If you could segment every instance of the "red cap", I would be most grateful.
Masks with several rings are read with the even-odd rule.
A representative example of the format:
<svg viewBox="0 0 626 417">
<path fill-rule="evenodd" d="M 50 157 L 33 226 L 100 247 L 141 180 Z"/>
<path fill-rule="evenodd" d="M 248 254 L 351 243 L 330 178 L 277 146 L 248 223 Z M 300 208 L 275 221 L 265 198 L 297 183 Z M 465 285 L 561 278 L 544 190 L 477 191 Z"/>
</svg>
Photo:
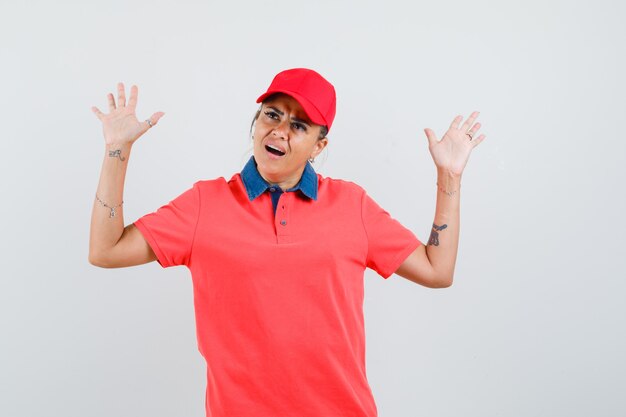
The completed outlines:
<svg viewBox="0 0 626 417">
<path fill-rule="evenodd" d="M 302 68 L 296 68 L 283 71 L 277 74 L 266 92 L 259 97 L 256 101 L 257 103 L 261 102 L 267 97 L 275 93 L 285 93 L 297 100 L 313 123 L 325 126 L 330 130 L 336 111 L 336 98 L 334 86 L 316 72 L 310 69 Z"/>
</svg>

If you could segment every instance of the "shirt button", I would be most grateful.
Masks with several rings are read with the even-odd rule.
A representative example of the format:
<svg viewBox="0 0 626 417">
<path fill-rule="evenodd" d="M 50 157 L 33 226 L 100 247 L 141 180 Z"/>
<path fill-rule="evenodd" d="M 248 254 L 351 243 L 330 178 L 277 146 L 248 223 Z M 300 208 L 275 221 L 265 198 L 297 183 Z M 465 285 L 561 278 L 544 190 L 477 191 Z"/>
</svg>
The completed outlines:
<svg viewBox="0 0 626 417">
<path fill-rule="evenodd" d="M 276 190 L 276 188 L 275 187 L 271 187 L 269 188 L 270 192 L 275 192 Z"/>
<path fill-rule="evenodd" d="M 286 220 L 281 220 L 280 224 L 284 226 L 287 224 Z"/>
</svg>

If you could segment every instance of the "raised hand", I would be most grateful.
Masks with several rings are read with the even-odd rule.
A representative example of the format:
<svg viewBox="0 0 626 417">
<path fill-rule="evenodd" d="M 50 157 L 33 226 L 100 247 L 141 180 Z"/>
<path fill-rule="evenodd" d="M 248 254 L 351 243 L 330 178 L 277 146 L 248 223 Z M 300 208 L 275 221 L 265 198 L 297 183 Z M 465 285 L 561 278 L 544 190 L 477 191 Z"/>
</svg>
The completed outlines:
<svg viewBox="0 0 626 417">
<path fill-rule="evenodd" d="M 136 140 L 150 128 L 155 125 L 164 114 L 163 112 L 156 112 L 148 119 L 142 122 L 137 119 L 135 111 L 138 97 L 138 86 L 132 85 L 130 91 L 130 97 L 128 103 L 126 103 L 124 84 L 120 82 L 117 85 L 118 101 L 116 106 L 113 94 L 108 94 L 109 113 L 105 114 L 94 106 L 90 109 L 103 124 L 103 131 L 106 144 L 131 144 Z"/>
<path fill-rule="evenodd" d="M 461 176 L 468 160 L 472 149 L 482 142 L 486 136 L 482 134 L 476 138 L 475 136 L 481 125 L 480 123 L 474 123 L 480 112 L 474 111 L 461 127 L 458 127 L 463 118 L 460 114 L 455 118 L 441 140 L 438 140 L 434 132 L 428 128 L 424 129 L 426 135 L 429 142 L 429 150 L 438 170 L 443 170 L 455 175 Z"/>
</svg>

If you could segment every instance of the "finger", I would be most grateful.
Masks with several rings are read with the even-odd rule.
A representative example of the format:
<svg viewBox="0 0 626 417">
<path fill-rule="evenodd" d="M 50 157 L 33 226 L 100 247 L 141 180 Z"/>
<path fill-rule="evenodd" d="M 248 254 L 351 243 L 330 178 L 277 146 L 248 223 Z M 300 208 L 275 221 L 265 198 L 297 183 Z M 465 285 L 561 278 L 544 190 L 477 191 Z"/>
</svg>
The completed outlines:
<svg viewBox="0 0 626 417">
<path fill-rule="evenodd" d="M 149 118 L 153 121 L 153 125 L 157 123 L 158 123 L 159 119 L 166 113 L 163 112 L 156 112 Z"/>
<path fill-rule="evenodd" d="M 130 91 L 130 96 L 128 104 L 129 107 L 135 108 L 137 104 L 138 92 L 138 88 L 136 85 L 132 85 Z"/>
<path fill-rule="evenodd" d="M 470 130 L 465 133 L 471 138 L 473 138 L 476 134 L 479 129 L 480 129 L 481 125 L 480 123 L 475 123 Z"/>
<path fill-rule="evenodd" d="M 463 132 L 467 132 L 470 127 L 474 122 L 477 117 L 478 117 L 479 113 L 478 111 L 474 111 L 470 116 L 464 123 L 461 128 L 461 129 Z"/>
<path fill-rule="evenodd" d="M 450 128 L 453 129 L 458 129 L 459 123 L 460 123 L 462 119 L 462 115 L 457 115 L 454 119 L 450 125 Z"/>
<path fill-rule="evenodd" d="M 157 124 L 158 120 L 165 114 L 162 112 L 155 112 L 154 114 L 144 121 L 145 126 L 149 129 L 151 127 L 152 127 Z"/>
<path fill-rule="evenodd" d="M 116 107 L 113 94 L 111 93 L 109 93 L 107 97 L 108 98 L 109 110 L 110 112 L 116 109 Z"/>
<path fill-rule="evenodd" d="M 472 142 L 469 143 L 472 143 L 474 148 L 475 147 L 477 146 L 485 139 L 486 135 L 482 134 L 477 138 L 470 141 Z"/>
<path fill-rule="evenodd" d="M 119 82 L 117 86 L 118 94 L 118 106 L 121 107 L 125 107 L 126 105 L 126 101 L 124 85 L 122 82 Z"/>
<path fill-rule="evenodd" d="M 97 107 L 93 106 L 92 105 L 91 109 L 94 114 L 98 117 L 98 119 L 102 120 L 102 118 L 104 115 Z"/>
<path fill-rule="evenodd" d="M 429 147 L 431 147 L 437 144 L 438 142 L 438 140 L 435 134 L 435 132 L 428 128 L 425 128 L 424 131 L 427 137 L 429 143 Z"/>
</svg>

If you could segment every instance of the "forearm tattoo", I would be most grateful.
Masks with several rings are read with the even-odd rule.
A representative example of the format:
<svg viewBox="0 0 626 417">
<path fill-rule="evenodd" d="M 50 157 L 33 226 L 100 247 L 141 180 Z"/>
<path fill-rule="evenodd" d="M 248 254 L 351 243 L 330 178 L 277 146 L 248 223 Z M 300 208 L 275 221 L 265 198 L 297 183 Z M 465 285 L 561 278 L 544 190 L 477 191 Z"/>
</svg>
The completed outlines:
<svg viewBox="0 0 626 417">
<path fill-rule="evenodd" d="M 433 227 L 428 241 L 428 245 L 439 246 L 439 234 L 438 232 L 443 230 L 447 228 L 447 224 L 442 224 L 444 225 L 438 226 L 433 223 Z"/>
<path fill-rule="evenodd" d="M 121 151 L 119 148 L 118 150 L 110 151 L 109 152 L 109 157 L 118 157 L 121 161 L 125 161 L 126 159 L 126 158 L 121 156 Z"/>
</svg>

